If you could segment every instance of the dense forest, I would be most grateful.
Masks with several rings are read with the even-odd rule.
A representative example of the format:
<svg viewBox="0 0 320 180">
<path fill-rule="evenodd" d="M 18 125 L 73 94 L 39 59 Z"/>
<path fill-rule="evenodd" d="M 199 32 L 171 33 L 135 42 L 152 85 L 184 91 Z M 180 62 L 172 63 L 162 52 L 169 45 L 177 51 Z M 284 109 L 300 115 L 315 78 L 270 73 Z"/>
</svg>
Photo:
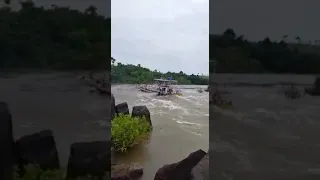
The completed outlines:
<svg viewBox="0 0 320 180">
<path fill-rule="evenodd" d="M 137 65 L 127 64 L 123 64 L 120 62 L 116 63 L 114 58 L 112 58 L 111 73 L 112 84 L 113 83 L 117 83 L 138 84 L 143 84 L 150 83 L 154 80 L 153 79 L 162 77 L 163 78 L 172 77 L 172 79 L 177 80 L 179 84 L 183 84 L 185 85 L 189 84 L 200 85 L 208 85 L 209 81 L 208 77 L 204 77 L 200 75 L 193 75 L 195 74 L 188 75 L 181 71 L 178 73 L 172 72 L 162 73 L 156 70 L 152 71 L 150 69 L 143 67 L 139 64 Z"/>
<path fill-rule="evenodd" d="M 18 11 L 11 10 L 9 6 L 4 6 L 0 10 L 0 69 L 17 69 L 22 68 L 71 70 L 74 69 L 105 69 L 110 68 L 111 46 L 111 20 L 97 14 L 97 9 L 93 6 L 88 7 L 85 12 L 82 12 L 65 7 L 59 7 L 53 4 L 49 10 L 42 7 L 36 7 L 32 1 L 21 2 L 21 9 Z M 7 0 L 4 2 L 9 5 L 11 1 Z"/>
<path fill-rule="evenodd" d="M 210 35 L 210 73 L 216 72 L 219 73 L 284 73 L 307 74 L 313 74 L 320 73 L 320 46 L 302 43 L 301 37 L 295 37 L 296 42 L 287 43 L 287 35 L 284 35 L 283 39 L 278 42 L 272 41 L 267 37 L 259 42 L 251 42 L 245 39 L 243 35 L 237 35 L 232 29 L 228 29 L 221 35 Z"/>
</svg>

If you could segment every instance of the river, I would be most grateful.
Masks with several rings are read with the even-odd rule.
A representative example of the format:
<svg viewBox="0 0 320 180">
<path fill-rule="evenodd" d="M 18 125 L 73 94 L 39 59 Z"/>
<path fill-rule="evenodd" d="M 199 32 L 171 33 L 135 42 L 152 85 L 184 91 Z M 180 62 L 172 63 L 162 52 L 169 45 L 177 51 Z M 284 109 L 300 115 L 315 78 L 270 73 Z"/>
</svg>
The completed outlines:
<svg viewBox="0 0 320 180">
<path fill-rule="evenodd" d="M 232 110 L 223 110 L 213 106 L 210 109 L 210 168 L 211 178 L 224 180 L 231 179 L 245 179 L 249 180 L 262 179 L 312 179 L 319 176 L 320 168 L 320 130 L 320 115 L 319 111 L 320 107 L 320 98 L 306 95 L 298 99 L 286 99 L 282 91 L 283 86 L 281 85 L 262 87 L 257 84 L 270 84 L 291 83 L 298 84 L 296 87 L 302 90 L 304 86 L 311 85 L 314 81 L 314 76 L 284 75 L 223 75 L 219 74 L 214 81 L 226 84 L 234 84 L 240 82 L 255 85 L 250 87 L 240 86 L 233 86 L 220 87 L 231 93 L 224 95 L 225 99 L 233 101 L 234 107 Z"/>
<path fill-rule="evenodd" d="M 319 172 L 320 132 L 319 98 L 307 96 L 294 100 L 286 99 L 281 92 L 282 85 L 264 87 L 254 86 L 246 87 L 232 86 L 220 87 L 232 93 L 224 95 L 226 99 L 234 101 L 234 110 L 224 110 L 214 107 L 210 107 L 210 150 L 211 170 L 219 176 L 224 171 L 224 177 L 236 172 L 245 177 L 241 179 L 255 179 L 248 176 L 253 172 L 260 173 L 264 172 L 266 178 L 268 173 L 275 172 L 284 173 L 289 171 L 291 175 L 315 173 Z M 13 117 L 13 125 L 15 138 L 49 128 L 53 130 L 58 147 L 61 163 L 65 164 L 68 158 L 70 144 L 77 141 L 108 140 L 110 136 L 110 126 L 107 122 L 108 113 L 110 110 L 108 105 L 109 99 L 95 94 L 90 94 L 89 90 L 75 74 L 69 73 L 30 73 L 16 76 L 0 78 L 0 101 L 8 101 Z M 146 105 L 149 109 L 154 127 L 151 139 L 148 144 L 135 147 L 127 154 L 120 156 L 114 156 L 113 161 L 118 163 L 139 162 L 144 166 L 144 180 L 153 179 L 155 172 L 163 165 L 181 160 L 194 150 L 200 149 L 207 150 L 209 146 L 209 118 L 208 93 L 197 93 L 195 89 L 182 89 L 184 96 L 180 97 L 158 97 L 137 91 L 134 86 L 124 85 L 112 86 L 117 103 L 127 102 L 131 109 L 133 105 Z M 290 82 L 300 84 L 299 88 L 313 83 L 314 76 L 280 75 L 245 75 L 219 74 L 214 77 L 214 81 L 222 84 L 239 83 L 258 84 L 269 83 L 278 84 L 284 82 Z M 225 179 L 217 176 L 217 179 Z"/>
<path fill-rule="evenodd" d="M 153 131 L 149 143 L 138 146 L 130 150 L 128 153 L 114 156 L 113 163 L 125 163 L 136 162 L 141 164 L 144 168 L 144 174 L 141 180 L 148 180 L 153 179 L 157 170 L 164 165 L 176 162 L 181 160 L 187 156 L 193 151 L 200 149 L 207 151 L 209 147 L 209 116 L 208 93 L 206 92 L 200 93 L 195 90 L 200 87 L 205 88 L 207 86 L 180 86 L 183 94 L 183 96 L 175 96 L 159 97 L 152 93 L 144 93 L 137 90 L 135 86 L 129 85 L 116 85 L 111 88 L 116 100 L 116 103 L 127 102 L 131 111 L 133 106 L 138 105 L 143 105 L 147 106 L 151 114 L 151 118 L 153 126 Z"/>
<path fill-rule="evenodd" d="M 111 107 L 107 105 L 110 100 L 110 98 L 100 96 L 96 94 L 90 94 L 88 88 L 78 76 L 84 73 L 75 74 L 73 73 L 29 73 L 27 74 L 10 74 L 5 77 L 0 78 L 0 101 L 4 101 L 8 103 L 13 117 L 13 132 L 16 139 L 22 136 L 34 133 L 46 129 L 51 129 L 54 134 L 60 158 L 61 165 L 66 166 L 69 154 L 70 146 L 73 142 L 85 141 L 106 140 L 110 139 L 110 124 L 107 123 L 107 118 Z"/>
</svg>

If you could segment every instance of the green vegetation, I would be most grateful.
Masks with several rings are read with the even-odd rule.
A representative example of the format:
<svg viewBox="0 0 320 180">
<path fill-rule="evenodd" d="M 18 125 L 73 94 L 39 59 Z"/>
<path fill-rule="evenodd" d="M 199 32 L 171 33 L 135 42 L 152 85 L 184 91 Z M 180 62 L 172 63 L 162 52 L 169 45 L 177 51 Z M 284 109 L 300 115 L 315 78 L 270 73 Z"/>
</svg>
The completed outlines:
<svg viewBox="0 0 320 180">
<path fill-rule="evenodd" d="M 19 177 L 18 168 L 15 168 L 14 175 L 13 173 L 14 180 L 65 180 L 65 172 L 62 170 L 44 170 L 40 168 L 38 167 L 40 166 L 29 164 L 31 165 L 26 166 L 25 168 L 25 172 L 23 177 Z M 99 179 L 89 175 L 85 177 L 80 177 L 76 179 L 78 180 L 88 180 Z M 110 178 L 110 173 L 106 173 L 102 180 L 109 180 Z"/>
<path fill-rule="evenodd" d="M 82 69 L 103 69 L 110 68 L 111 47 L 111 20 L 97 14 L 95 7 L 91 6 L 87 8 L 85 12 L 82 12 L 65 7 L 59 7 L 52 5 L 51 9 L 45 9 L 42 7 L 36 7 L 31 1 L 21 2 L 21 9 L 15 12 L 8 7 L 1 7 L 0 12 L 0 69 L 57 69 L 61 70 Z M 5 3 L 10 4 L 9 0 Z"/>
<path fill-rule="evenodd" d="M 267 36 L 264 40 L 257 42 L 250 42 L 245 39 L 243 35 L 237 36 L 235 32 L 231 29 L 227 29 L 222 35 L 210 35 L 210 73 L 214 72 L 223 73 L 264 73 L 268 72 L 277 73 L 313 74 L 320 73 L 320 47 L 309 44 L 303 44 L 300 37 L 295 37 L 297 43 L 286 43 L 287 36 L 286 34 L 280 42 L 271 41 Z M 215 61 L 216 63 L 216 69 L 215 66 Z"/>
<path fill-rule="evenodd" d="M 116 83 L 137 84 L 145 84 L 150 83 L 154 80 L 153 79 L 162 77 L 164 78 L 171 77 L 179 82 L 179 84 L 183 84 L 186 85 L 190 84 L 199 85 L 208 85 L 209 81 L 208 77 L 203 77 L 199 75 L 188 75 L 181 71 L 178 73 L 172 72 L 162 73 L 156 70 L 152 71 L 150 69 L 142 67 L 139 63 L 136 67 L 136 65 L 128 64 L 126 65 L 119 62 L 115 66 L 115 60 L 116 59 L 112 58 L 111 73 L 112 83 Z"/>
<path fill-rule="evenodd" d="M 137 144 L 141 143 L 147 140 L 152 129 L 152 128 L 148 121 L 144 118 L 140 118 L 136 117 L 132 118 L 130 115 L 126 115 L 120 114 L 113 119 L 111 123 L 111 138 L 113 149 L 119 152 L 126 152 L 130 148 Z"/>
</svg>

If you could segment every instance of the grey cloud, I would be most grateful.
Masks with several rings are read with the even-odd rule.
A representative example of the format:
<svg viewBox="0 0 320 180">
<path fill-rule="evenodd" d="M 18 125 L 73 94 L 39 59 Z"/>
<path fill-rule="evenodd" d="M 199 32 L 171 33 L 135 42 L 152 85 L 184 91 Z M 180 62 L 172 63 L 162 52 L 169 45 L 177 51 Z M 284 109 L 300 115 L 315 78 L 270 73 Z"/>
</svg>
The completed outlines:
<svg viewBox="0 0 320 180">
<path fill-rule="evenodd" d="M 190 0 L 180 0 L 172 1 L 168 0 L 158 1 L 136 0 L 137 1 L 120 0 L 116 2 L 112 1 L 112 56 L 124 63 L 140 64 L 149 68 L 159 70 L 164 72 L 169 71 L 173 71 L 177 72 L 182 71 L 189 73 L 208 73 L 208 39 L 209 27 L 208 2 L 201 0 L 194 2 Z"/>
</svg>

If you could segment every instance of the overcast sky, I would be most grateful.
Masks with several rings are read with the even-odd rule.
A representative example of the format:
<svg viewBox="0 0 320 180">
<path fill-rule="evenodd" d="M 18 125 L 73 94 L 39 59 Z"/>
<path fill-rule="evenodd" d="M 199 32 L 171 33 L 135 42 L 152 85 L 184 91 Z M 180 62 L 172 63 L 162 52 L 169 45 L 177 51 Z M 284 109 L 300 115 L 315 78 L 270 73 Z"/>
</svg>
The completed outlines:
<svg viewBox="0 0 320 180">
<path fill-rule="evenodd" d="M 208 41 L 209 27 L 209 0 L 119 0 L 111 1 L 112 33 L 112 56 L 118 61 L 123 63 L 140 64 L 153 70 L 156 69 L 162 72 L 172 71 L 177 72 L 182 71 L 189 74 L 193 73 L 208 74 L 208 51 L 209 45 Z"/>
<path fill-rule="evenodd" d="M 82 11 L 83 11 L 88 7 L 91 5 L 97 7 L 97 10 L 99 14 L 107 17 L 110 17 L 111 14 L 110 9 L 110 1 L 112 0 L 32 0 L 36 5 L 37 6 L 43 6 L 46 8 L 50 8 L 52 4 L 59 6 L 68 7 L 69 7 L 72 9 L 76 9 Z M 19 2 L 21 1 L 19 0 L 11 0 L 11 5 L 14 9 L 18 9 L 20 6 Z M 0 0 L 0 5 L 2 5 L 4 0 Z"/>
<path fill-rule="evenodd" d="M 314 0 L 212 0 L 210 3 L 210 32 L 217 33 L 221 33 L 227 28 L 233 28 L 237 34 L 242 34 L 253 40 L 259 40 L 269 35 L 273 39 L 279 39 L 285 34 L 289 36 L 289 39 L 294 39 L 295 36 L 300 36 L 302 40 L 306 41 L 313 40 L 320 40 L 320 26 L 319 22 L 320 12 L 319 8 L 320 6 L 320 1 Z"/>
</svg>

